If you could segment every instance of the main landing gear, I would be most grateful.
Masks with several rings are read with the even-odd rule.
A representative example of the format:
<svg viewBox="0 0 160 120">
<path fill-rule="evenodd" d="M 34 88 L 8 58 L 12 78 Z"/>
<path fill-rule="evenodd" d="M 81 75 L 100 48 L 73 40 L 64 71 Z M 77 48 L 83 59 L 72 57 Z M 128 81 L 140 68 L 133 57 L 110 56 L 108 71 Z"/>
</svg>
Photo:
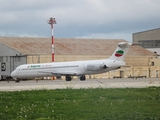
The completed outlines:
<svg viewBox="0 0 160 120">
<path fill-rule="evenodd" d="M 67 75 L 66 76 L 66 81 L 71 81 L 72 80 L 71 76 Z"/>
<path fill-rule="evenodd" d="M 82 75 L 81 77 L 80 75 L 80 79 L 81 81 L 85 81 L 86 79 L 85 75 Z"/>
<path fill-rule="evenodd" d="M 71 81 L 72 79 L 72 77 L 68 75 L 66 75 L 66 81 Z M 83 81 L 87 80 L 86 79 L 85 75 L 81 75 L 83 76 L 80 76 L 80 80 Z"/>
</svg>

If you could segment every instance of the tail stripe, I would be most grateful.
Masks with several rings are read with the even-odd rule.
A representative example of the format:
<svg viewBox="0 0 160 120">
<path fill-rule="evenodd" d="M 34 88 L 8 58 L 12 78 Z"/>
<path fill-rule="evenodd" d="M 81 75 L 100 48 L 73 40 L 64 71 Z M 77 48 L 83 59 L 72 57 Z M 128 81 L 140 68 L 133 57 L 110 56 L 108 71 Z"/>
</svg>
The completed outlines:
<svg viewBox="0 0 160 120">
<path fill-rule="evenodd" d="M 112 55 L 111 55 L 109 59 L 111 60 L 118 61 L 123 61 L 127 53 L 130 46 L 131 45 L 133 44 L 126 42 L 122 42 L 118 44 L 116 49 Z"/>
<path fill-rule="evenodd" d="M 118 50 L 117 52 L 116 50 L 115 56 L 117 57 L 121 57 L 124 53 L 124 51 L 122 50 Z"/>
</svg>

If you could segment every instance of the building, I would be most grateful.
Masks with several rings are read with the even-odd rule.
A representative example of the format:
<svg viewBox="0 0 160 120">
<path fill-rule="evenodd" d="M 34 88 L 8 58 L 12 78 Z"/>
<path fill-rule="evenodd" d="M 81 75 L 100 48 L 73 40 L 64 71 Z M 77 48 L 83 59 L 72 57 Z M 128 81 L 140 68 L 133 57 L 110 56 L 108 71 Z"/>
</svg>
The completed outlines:
<svg viewBox="0 0 160 120">
<path fill-rule="evenodd" d="M 153 52 L 155 52 L 160 55 L 160 28 L 156 28 L 158 29 L 154 29 L 140 32 L 134 33 L 133 34 L 133 42 L 140 44 L 140 46 L 141 46 Z"/>
<path fill-rule="evenodd" d="M 4 78 L 6 77 L 4 76 L 9 76 L 12 71 L 19 65 L 23 64 L 38 63 L 42 63 L 51 62 L 51 39 L 49 38 L 42 38 L 20 37 L 0 37 L 0 60 L 1 68 L 0 75 Z M 84 60 L 99 59 L 103 59 L 107 58 L 113 53 L 116 48 L 118 43 L 120 42 L 124 42 L 126 40 L 118 39 L 109 39 L 111 40 L 103 39 L 88 39 L 68 38 L 55 38 L 55 62 L 68 61 Z M 125 57 L 126 65 L 126 66 L 116 71 L 111 71 L 111 72 L 98 75 L 89 76 L 89 77 L 94 78 L 112 78 L 116 76 L 125 77 L 130 76 L 128 75 L 136 76 L 143 75 L 147 77 L 153 76 L 154 77 L 159 77 L 160 75 L 160 68 L 153 68 L 153 75 L 150 73 L 152 73 L 151 62 L 152 59 L 157 57 L 155 53 L 149 51 L 139 46 L 131 46 L 126 58 Z M 155 74 L 155 69 L 157 70 Z M 155 67 L 154 64 L 152 67 Z"/>
</svg>

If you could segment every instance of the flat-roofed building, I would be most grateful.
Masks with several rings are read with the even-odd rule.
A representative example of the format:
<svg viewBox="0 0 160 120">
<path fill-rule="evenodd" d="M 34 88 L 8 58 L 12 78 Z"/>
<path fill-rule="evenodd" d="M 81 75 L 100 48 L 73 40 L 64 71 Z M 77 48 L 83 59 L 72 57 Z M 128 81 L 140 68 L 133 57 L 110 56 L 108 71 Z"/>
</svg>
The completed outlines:
<svg viewBox="0 0 160 120">
<path fill-rule="evenodd" d="M 133 42 L 140 44 L 141 46 L 153 52 L 155 52 L 160 55 L 160 28 L 155 29 L 149 30 L 148 30 L 140 32 L 134 33 L 133 34 Z"/>
</svg>

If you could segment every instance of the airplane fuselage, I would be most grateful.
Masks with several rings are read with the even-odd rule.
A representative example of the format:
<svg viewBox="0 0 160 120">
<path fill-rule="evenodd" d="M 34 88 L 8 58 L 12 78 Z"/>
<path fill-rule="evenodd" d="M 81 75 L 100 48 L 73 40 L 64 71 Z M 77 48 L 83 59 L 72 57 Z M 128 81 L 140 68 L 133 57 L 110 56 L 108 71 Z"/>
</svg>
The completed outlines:
<svg viewBox="0 0 160 120">
<path fill-rule="evenodd" d="M 78 76 L 84 75 L 97 74 L 107 72 L 111 70 L 113 70 L 117 69 L 121 66 L 124 65 L 124 61 L 116 61 L 110 60 L 104 59 L 106 60 L 97 60 L 85 61 L 61 62 L 50 63 L 38 64 L 29 64 L 18 66 L 13 72 L 15 78 L 32 78 L 36 77 L 53 76 L 63 75 Z"/>
</svg>

